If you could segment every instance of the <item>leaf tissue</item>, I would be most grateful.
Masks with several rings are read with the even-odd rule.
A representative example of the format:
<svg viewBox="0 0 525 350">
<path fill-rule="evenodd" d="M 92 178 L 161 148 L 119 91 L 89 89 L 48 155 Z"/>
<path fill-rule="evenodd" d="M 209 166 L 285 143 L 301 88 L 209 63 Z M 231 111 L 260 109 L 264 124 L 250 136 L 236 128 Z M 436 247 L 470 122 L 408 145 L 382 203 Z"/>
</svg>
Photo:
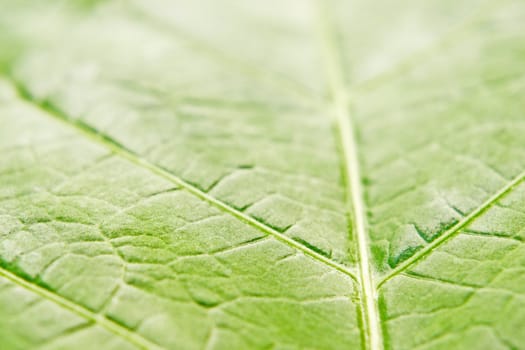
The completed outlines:
<svg viewBox="0 0 525 350">
<path fill-rule="evenodd" d="M 521 0 L 410 0 L 388 1 L 346 0 L 201 0 L 57 1 L 0 0 L 0 325 L 0 350 L 108 349 L 385 349 L 525 349 L 525 2 Z"/>
</svg>

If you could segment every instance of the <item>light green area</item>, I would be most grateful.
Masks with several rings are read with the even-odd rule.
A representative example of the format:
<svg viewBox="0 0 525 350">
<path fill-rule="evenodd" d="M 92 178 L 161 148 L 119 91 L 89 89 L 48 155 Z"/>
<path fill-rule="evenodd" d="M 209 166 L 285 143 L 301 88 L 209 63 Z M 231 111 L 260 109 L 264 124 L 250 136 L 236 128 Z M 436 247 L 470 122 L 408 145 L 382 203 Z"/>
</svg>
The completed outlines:
<svg viewBox="0 0 525 350">
<path fill-rule="evenodd" d="M 392 348 L 441 349 L 446 348 L 521 349 L 525 343 L 525 335 L 523 331 L 525 302 L 525 211 L 525 185 L 521 184 L 479 218 L 460 232 L 454 239 L 435 250 L 429 257 L 400 276 L 388 282 L 382 291 L 381 306 L 386 332 Z M 418 329 L 412 338 L 397 336 L 411 329 Z"/>
<path fill-rule="evenodd" d="M 524 114 L 525 4 L 518 0 L 494 2 L 436 0 L 383 2 L 358 0 L 212 1 L 59 1 L 45 2 L 0 0 L 0 239 L 0 349 L 525 349 L 525 249 L 525 119 Z"/>
</svg>

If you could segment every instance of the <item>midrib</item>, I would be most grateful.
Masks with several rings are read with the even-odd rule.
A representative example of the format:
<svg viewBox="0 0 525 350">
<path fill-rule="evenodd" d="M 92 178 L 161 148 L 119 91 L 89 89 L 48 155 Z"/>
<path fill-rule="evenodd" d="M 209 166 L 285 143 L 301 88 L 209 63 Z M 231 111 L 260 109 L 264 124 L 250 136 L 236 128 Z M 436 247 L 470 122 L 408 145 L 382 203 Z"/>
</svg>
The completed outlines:
<svg viewBox="0 0 525 350">
<path fill-rule="evenodd" d="M 349 214 L 352 219 L 352 230 L 357 242 L 358 263 L 360 288 L 360 297 L 364 328 L 366 334 L 367 346 L 370 350 L 378 350 L 383 349 L 383 343 L 377 303 L 377 292 L 370 268 L 370 256 L 368 240 L 366 212 L 364 204 L 358 153 L 354 128 L 350 113 L 350 99 L 344 76 L 344 68 L 340 58 L 341 54 L 336 41 L 336 30 L 325 0 L 318 0 L 319 6 L 319 22 L 320 34 L 328 79 L 330 86 L 332 100 L 331 104 L 340 142 L 340 149 L 347 191 L 346 198 Z"/>
<path fill-rule="evenodd" d="M 352 221 L 353 232 L 356 238 L 359 264 L 359 274 L 361 286 L 361 299 L 362 307 L 369 346 L 370 350 L 378 350 L 383 348 L 380 321 L 377 304 L 377 293 L 372 275 L 370 269 L 370 259 L 365 207 L 363 202 L 363 198 L 359 163 L 354 130 L 350 117 L 348 99 L 344 94 L 335 97 L 334 106 L 343 156 L 345 160 L 344 168 L 347 186 L 347 198 L 349 210 L 352 214 L 353 222 Z"/>
</svg>

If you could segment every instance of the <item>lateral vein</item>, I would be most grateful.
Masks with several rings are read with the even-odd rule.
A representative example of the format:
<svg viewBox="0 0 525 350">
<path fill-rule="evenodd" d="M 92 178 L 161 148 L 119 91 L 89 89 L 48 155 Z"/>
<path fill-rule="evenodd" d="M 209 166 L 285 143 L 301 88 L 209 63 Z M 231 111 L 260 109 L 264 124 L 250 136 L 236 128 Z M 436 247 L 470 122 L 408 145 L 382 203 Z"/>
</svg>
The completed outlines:
<svg viewBox="0 0 525 350">
<path fill-rule="evenodd" d="M 98 324 L 109 331 L 142 349 L 162 350 L 163 348 L 125 327 L 107 318 L 100 314 L 95 313 L 78 304 L 75 303 L 51 291 L 29 281 L 18 276 L 2 267 L 0 267 L 0 275 L 14 283 L 32 292 L 89 321 Z"/>
<path fill-rule="evenodd" d="M 18 91 L 20 97 L 27 102 L 45 112 L 46 115 L 77 131 L 92 141 L 103 146 L 115 154 L 127 160 L 137 166 L 144 168 L 157 175 L 177 185 L 201 199 L 229 214 L 241 221 L 265 233 L 274 237 L 281 242 L 309 256 L 315 260 L 350 277 L 357 282 L 357 276 L 347 267 L 316 252 L 248 215 L 203 191 L 197 187 L 191 184 L 169 171 L 141 157 L 118 142 L 107 135 L 101 132 L 83 121 L 74 119 L 68 116 L 57 107 L 47 102 L 42 102 L 36 101 L 26 89 L 19 83 L 11 79 L 12 82 Z"/>
<path fill-rule="evenodd" d="M 318 0 L 320 7 L 320 35 L 323 46 L 325 59 L 332 98 L 332 106 L 341 145 L 342 159 L 347 186 L 347 203 L 349 215 L 353 218 L 352 223 L 357 242 L 357 247 L 359 259 L 359 272 L 361 287 L 361 301 L 369 348 L 373 350 L 379 350 L 383 348 L 380 320 L 377 307 L 377 295 L 371 270 L 367 232 L 367 222 L 360 171 L 359 158 L 355 136 L 355 130 L 350 113 L 350 99 L 344 76 L 344 66 L 340 59 L 340 52 L 336 40 L 336 33 L 331 16 L 324 0 Z"/>
<path fill-rule="evenodd" d="M 428 245 L 416 253 L 399 265 L 378 283 L 377 288 L 378 289 L 389 280 L 422 260 L 437 248 L 442 245 L 481 215 L 498 201 L 513 190 L 518 185 L 525 179 L 525 171 L 523 171 L 488 199 L 449 229 Z"/>
</svg>

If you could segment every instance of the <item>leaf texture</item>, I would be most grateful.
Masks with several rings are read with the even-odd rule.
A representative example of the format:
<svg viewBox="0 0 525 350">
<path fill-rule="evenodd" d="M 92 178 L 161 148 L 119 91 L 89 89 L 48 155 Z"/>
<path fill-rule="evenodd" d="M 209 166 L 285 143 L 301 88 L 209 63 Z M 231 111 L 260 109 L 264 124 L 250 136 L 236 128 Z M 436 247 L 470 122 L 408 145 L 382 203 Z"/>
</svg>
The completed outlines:
<svg viewBox="0 0 525 350">
<path fill-rule="evenodd" d="M 354 0 L 312 1 L 98 1 L 37 3 L 5 0 L 0 18 L 0 240 L 0 333 L 3 349 L 441 349 L 524 349 L 525 195 L 525 161 L 523 79 L 525 4 L 516 0 L 497 2 L 404 0 L 393 3 Z"/>
</svg>

